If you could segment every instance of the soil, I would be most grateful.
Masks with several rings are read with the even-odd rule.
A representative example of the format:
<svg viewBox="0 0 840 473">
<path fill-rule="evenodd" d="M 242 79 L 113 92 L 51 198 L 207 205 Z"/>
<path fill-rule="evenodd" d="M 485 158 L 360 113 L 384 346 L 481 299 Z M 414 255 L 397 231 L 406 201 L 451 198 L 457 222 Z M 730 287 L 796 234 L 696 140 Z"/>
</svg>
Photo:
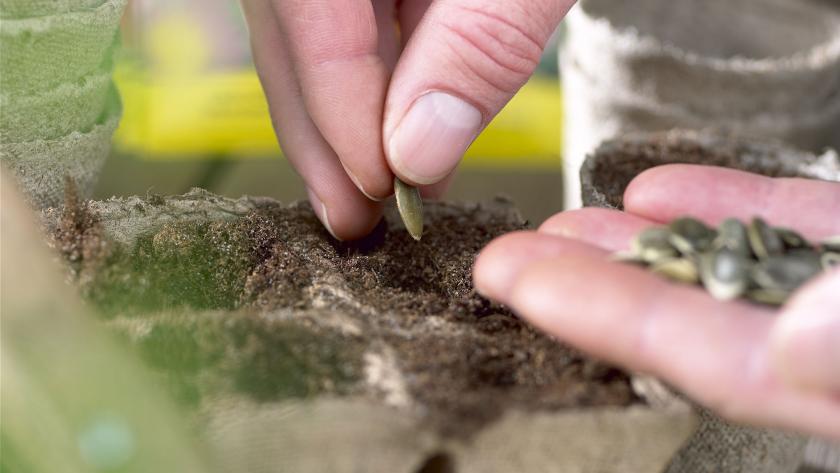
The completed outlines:
<svg viewBox="0 0 840 473">
<path fill-rule="evenodd" d="M 803 152 L 797 152 L 767 140 L 754 141 L 727 135 L 716 135 L 678 131 L 663 133 L 641 133 L 605 142 L 586 160 L 581 170 L 582 194 L 584 205 L 623 209 L 623 194 L 630 181 L 643 171 L 659 165 L 681 163 L 723 167 L 757 173 L 772 177 L 796 177 L 819 178 L 821 174 L 837 172 L 827 163 L 822 170 L 819 163 L 814 163 L 816 156 Z"/>
<path fill-rule="evenodd" d="M 80 198 L 76 184 L 71 178 L 67 177 L 65 181 L 65 205 L 52 236 L 53 247 L 58 250 L 68 264 L 73 276 L 78 279 L 83 278 L 82 271 L 84 267 L 92 270 L 97 269 L 95 263 L 103 260 L 108 254 L 108 241 L 102 236 L 103 230 L 97 217 L 91 213 Z"/>
<path fill-rule="evenodd" d="M 112 241 L 103 229 L 98 212 L 70 195 L 63 210 L 46 214 L 47 225 L 87 299 L 99 308 L 105 323 L 134 343 L 179 399 L 193 407 L 220 397 L 241 396 L 261 402 L 326 394 L 367 396 L 417 414 L 447 435 L 465 435 L 509 409 L 557 409 L 588 406 L 624 406 L 642 401 L 632 391 L 628 374 L 590 358 L 539 333 L 504 308 L 477 295 L 472 286 L 471 269 L 476 253 L 494 237 L 527 226 L 509 202 L 500 199 L 482 204 L 426 203 L 426 235 L 417 243 L 408 235 L 392 208 L 369 238 L 348 244 L 333 240 L 323 229 L 306 202 L 285 206 L 270 200 L 249 201 L 253 208 L 237 218 L 183 221 L 176 218 L 139 236 L 131 245 Z M 168 200 L 152 196 L 131 202 L 114 202 L 139 215 L 167 211 Z"/>
</svg>

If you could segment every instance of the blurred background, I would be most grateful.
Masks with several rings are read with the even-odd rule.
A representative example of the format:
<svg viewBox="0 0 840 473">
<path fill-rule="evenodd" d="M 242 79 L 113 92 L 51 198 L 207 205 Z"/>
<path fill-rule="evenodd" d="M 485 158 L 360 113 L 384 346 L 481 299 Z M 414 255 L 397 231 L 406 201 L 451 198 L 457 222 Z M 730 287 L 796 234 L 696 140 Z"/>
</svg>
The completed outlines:
<svg viewBox="0 0 840 473">
<path fill-rule="evenodd" d="M 176 194 L 196 185 L 226 196 L 254 195 L 271 196 L 286 202 L 306 197 L 304 187 L 290 165 L 284 160 L 273 131 L 265 99 L 251 59 L 247 29 L 238 3 L 227 0 L 130 0 L 122 28 L 122 47 L 116 63 L 115 80 L 124 102 L 124 116 L 117 131 L 111 157 L 107 162 L 93 198 L 106 198 L 113 195 Z M 479 200 L 502 194 L 514 199 L 530 221 L 540 221 L 561 208 L 563 191 L 560 155 L 562 122 L 561 90 L 558 79 L 557 37 L 552 40 L 538 72 L 471 147 L 448 196 L 456 200 Z"/>
</svg>

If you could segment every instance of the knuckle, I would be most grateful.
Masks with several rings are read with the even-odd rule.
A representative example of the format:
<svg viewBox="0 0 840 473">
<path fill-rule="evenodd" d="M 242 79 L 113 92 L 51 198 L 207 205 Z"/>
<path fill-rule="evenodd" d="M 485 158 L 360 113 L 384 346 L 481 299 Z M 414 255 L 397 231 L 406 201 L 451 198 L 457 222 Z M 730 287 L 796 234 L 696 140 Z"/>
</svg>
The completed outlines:
<svg viewBox="0 0 840 473">
<path fill-rule="evenodd" d="M 351 37 L 338 41 L 316 40 L 307 42 L 304 46 L 306 50 L 301 56 L 302 62 L 311 67 L 316 68 L 333 64 L 349 62 L 368 59 L 375 59 L 375 46 L 371 46 L 371 42 L 368 38 L 362 37 Z"/>
<path fill-rule="evenodd" d="M 518 23 L 500 15 L 484 11 L 470 10 L 468 14 L 443 14 L 444 25 L 458 43 L 454 46 L 461 49 L 460 58 L 471 73 L 494 88 L 507 93 L 515 92 L 524 83 L 537 67 L 541 58 L 543 46 L 540 40 Z"/>
</svg>

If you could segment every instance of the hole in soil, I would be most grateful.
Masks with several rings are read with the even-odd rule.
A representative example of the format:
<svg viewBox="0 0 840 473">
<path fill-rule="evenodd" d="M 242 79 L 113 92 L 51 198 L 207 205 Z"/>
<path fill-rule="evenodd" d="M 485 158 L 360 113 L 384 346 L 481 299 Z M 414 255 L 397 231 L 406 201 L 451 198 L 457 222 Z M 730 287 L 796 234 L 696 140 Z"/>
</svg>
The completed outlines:
<svg viewBox="0 0 840 473">
<path fill-rule="evenodd" d="M 415 473 L 455 473 L 455 464 L 454 460 L 450 454 L 445 452 L 437 452 L 428 457 L 416 471 Z"/>
</svg>

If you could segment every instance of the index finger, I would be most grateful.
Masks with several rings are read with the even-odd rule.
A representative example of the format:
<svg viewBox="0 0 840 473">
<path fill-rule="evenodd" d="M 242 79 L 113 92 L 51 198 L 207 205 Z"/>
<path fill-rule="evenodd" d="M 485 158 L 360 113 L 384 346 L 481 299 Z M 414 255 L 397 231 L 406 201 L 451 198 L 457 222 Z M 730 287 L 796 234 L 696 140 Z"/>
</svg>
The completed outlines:
<svg viewBox="0 0 840 473">
<path fill-rule="evenodd" d="M 773 178 L 731 169 L 698 165 L 674 164 L 649 169 L 635 178 L 625 191 L 624 204 L 627 211 L 656 221 L 668 221 L 683 215 L 695 216 L 713 225 L 729 217 L 748 219 L 759 215 L 773 225 L 795 228 L 808 238 L 820 239 L 840 233 L 840 183 L 796 178 Z"/>
<path fill-rule="evenodd" d="M 532 262 L 520 271 L 505 302 L 518 313 L 551 334 L 588 352 L 628 368 L 651 373 L 673 384 L 693 398 L 730 419 L 766 425 L 808 430 L 826 435 L 840 436 L 840 403 L 826 395 L 793 390 L 780 381 L 769 359 L 768 340 L 773 321 L 772 312 L 765 308 L 745 303 L 719 303 L 697 289 L 666 282 L 638 268 L 611 263 L 602 256 L 590 252 L 570 251 L 556 257 Z"/>
<path fill-rule="evenodd" d="M 371 1 L 347 0 L 317 1 L 272 0 L 289 47 L 307 110 L 316 126 L 338 156 L 348 175 L 364 194 L 374 199 L 381 199 L 391 194 L 393 176 L 384 157 L 381 128 L 386 89 L 390 74 L 389 67 L 380 55 L 379 34 L 374 7 Z"/>
</svg>

